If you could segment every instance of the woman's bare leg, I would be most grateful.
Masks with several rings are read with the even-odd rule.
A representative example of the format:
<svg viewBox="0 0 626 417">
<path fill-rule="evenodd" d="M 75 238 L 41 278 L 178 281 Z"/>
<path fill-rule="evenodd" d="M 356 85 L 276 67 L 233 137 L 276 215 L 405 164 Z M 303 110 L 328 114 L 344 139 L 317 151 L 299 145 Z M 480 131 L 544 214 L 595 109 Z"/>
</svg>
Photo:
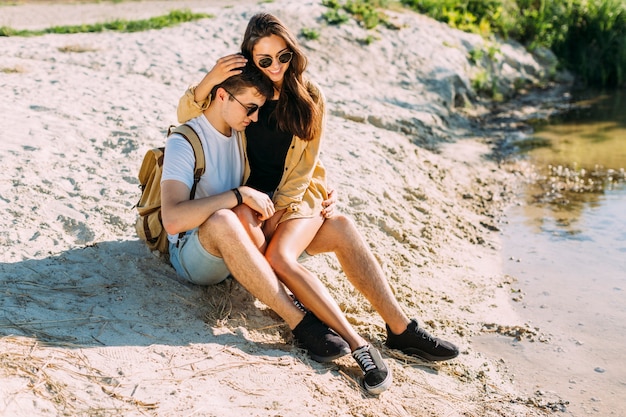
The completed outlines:
<svg viewBox="0 0 626 417">
<path fill-rule="evenodd" d="M 352 220 L 343 215 L 337 215 L 326 220 L 307 248 L 307 252 L 312 255 L 320 253 L 334 252 L 348 279 L 361 294 L 368 300 L 395 334 L 400 334 L 405 330 L 410 321 L 403 311 L 394 295 L 384 274 L 379 264 L 361 235 Z"/>
<path fill-rule="evenodd" d="M 298 258 L 309 244 L 320 228 L 324 221 L 322 217 L 293 219 L 282 222 L 276 229 L 268 245 L 266 252 L 266 257 L 280 279 L 294 294 L 298 299 L 322 321 L 347 341 L 352 351 L 368 343 L 350 325 L 337 304 L 328 291 L 324 284 L 314 275 L 298 262 Z"/>
</svg>

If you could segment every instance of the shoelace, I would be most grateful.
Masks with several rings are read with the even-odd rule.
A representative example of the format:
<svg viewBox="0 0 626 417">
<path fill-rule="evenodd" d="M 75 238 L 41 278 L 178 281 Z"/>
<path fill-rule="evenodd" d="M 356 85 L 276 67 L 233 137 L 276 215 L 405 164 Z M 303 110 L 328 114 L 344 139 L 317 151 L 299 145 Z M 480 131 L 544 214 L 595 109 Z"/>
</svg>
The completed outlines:
<svg viewBox="0 0 626 417">
<path fill-rule="evenodd" d="M 371 356 L 369 349 L 356 353 L 355 351 L 355 358 L 363 367 L 366 372 L 377 368 Z"/>
<path fill-rule="evenodd" d="M 439 344 L 439 340 L 435 338 L 432 337 L 429 333 L 424 330 L 420 328 L 416 328 L 416 332 L 421 338 L 433 343 L 435 343 L 436 348 Z"/>
<path fill-rule="evenodd" d="M 305 306 L 292 294 L 290 294 L 290 296 L 294 305 L 300 310 L 305 313 L 307 312 L 307 310 Z"/>
<path fill-rule="evenodd" d="M 307 310 L 302 303 L 298 300 L 294 298 L 293 301 L 294 305 L 300 310 L 306 313 L 307 311 Z"/>
</svg>

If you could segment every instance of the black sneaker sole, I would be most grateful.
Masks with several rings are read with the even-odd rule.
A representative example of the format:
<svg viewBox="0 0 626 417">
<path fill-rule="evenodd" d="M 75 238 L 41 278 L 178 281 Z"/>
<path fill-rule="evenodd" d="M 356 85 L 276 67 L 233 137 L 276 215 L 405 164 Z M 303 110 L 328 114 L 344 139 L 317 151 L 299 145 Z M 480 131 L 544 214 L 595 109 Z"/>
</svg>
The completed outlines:
<svg viewBox="0 0 626 417">
<path fill-rule="evenodd" d="M 317 362 L 322 363 L 327 363 L 351 353 L 349 346 L 346 346 L 338 352 L 338 353 L 331 356 L 321 356 L 313 354 L 309 352 L 307 352 L 310 358 Z"/>
<path fill-rule="evenodd" d="M 363 380 L 363 386 L 367 392 L 373 395 L 378 395 L 385 391 L 392 385 L 393 379 L 391 370 L 387 366 L 388 373 L 385 379 L 380 383 L 375 386 L 368 386 Z"/>
<path fill-rule="evenodd" d="M 416 356 L 423 359 L 434 362 L 450 360 L 458 356 L 458 352 L 445 356 L 434 356 L 419 349 L 415 348 L 408 348 L 402 349 L 386 346 L 390 348 L 399 350 L 408 355 L 412 356 Z"/>
</svg>

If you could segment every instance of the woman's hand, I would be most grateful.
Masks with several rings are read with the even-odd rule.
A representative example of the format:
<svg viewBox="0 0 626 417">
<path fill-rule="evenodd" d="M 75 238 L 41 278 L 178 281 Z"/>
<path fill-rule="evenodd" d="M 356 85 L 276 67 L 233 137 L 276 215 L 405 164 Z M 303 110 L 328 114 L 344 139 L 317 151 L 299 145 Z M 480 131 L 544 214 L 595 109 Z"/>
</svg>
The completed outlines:
<svg viewBox="0 0 626 417">
<path fill-rule="evenodd" d="M 218 59 L 213 67 L 204 77 L 195 89 L 194 98 L 197 103 L 200 103 L 207 99 L 214 86 L 220 84 L 233 75 L 238 75 L 242 73 L 241 68 L 245 66 L 248 60 L 242 55 L 238 53 L 225 56 Z"/>
<path fill-rule="evenodd" d="M 245 66 L 248 60 L 241 54 L 232 54 L 219 58 L 214 66 L 207 75 L 211 77 L 215 82 L 214 86 L 217 85 L 234 75 L 242 74 L 241 68 Z"/>
<path fill-rule="evenodd" d="M 328 198 L 321 203 L 323 208 L 321 214 L 325 218 L 331 218 L 335 213 L 335 205 L 337 200 L 336 198 L 335 191 L 336 190 L 332 189 L 328 191 Z"/>
</svg>

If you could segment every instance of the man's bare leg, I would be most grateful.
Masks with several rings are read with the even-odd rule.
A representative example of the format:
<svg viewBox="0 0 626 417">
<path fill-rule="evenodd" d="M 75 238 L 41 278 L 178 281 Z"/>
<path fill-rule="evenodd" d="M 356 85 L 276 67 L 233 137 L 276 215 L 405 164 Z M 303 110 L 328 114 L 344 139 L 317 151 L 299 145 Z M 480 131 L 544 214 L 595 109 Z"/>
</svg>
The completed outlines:
<svg viewBox="0 0 626 417">
<path fill-rule="evenodd" d="M 231 210 L 218 210 L 199 228 L 199 239 L 204 248 L 210 253 L 223 258 L 229 270 L 235 279 L 254 296 L 273 310 L 284 319 L 290 328 L 294 329 L 304 316 L 304 313 L 295 306 L 265 258 L 251 240 L 238 218 Z"/>
</svg>

